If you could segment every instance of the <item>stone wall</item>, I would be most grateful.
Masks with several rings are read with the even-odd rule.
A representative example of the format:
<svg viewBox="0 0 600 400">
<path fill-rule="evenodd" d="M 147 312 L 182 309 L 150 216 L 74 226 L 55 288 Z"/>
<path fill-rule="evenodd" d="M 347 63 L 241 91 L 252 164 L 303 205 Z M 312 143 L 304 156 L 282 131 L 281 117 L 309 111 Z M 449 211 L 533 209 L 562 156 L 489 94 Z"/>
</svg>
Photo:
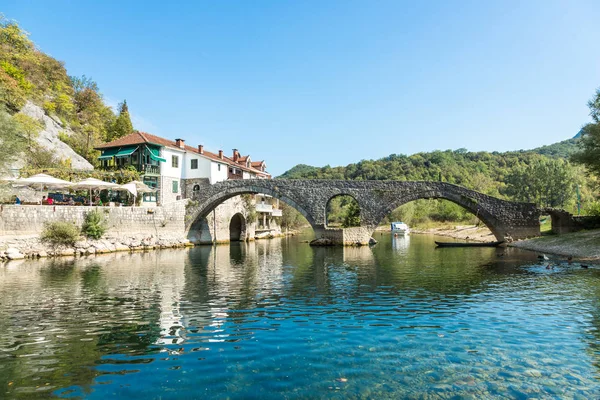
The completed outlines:
<svg viewBox="0 0 600 400">
<path fill-rule="evenodd" d="M 181 179 L 181 192 L 182 198 L 192 198 L 194 195 L 193 187 L 197 185 L 199 186 L 200 190 L 204 190 L 210 187 L 210 182 L 208 178 L 196 178 L 192 179 Z"/>
<path fill-rule="evenodd" d="M 596 229 L 600 228 L 600 217 L 596 216 L 575 216 L 565 210 L 559 209 L 547 208 L 542 210 L 543 213 L 551 216 L 552 222 L 552 232 L 556 234 L 561 234 L 580 231 L 586 229 Z"/>
<path fill-rule="evenodd" d="M 183 199 L 182 193 L 181 183 L 178 178 L 166 177 L 164 176 L 160 178 L 160 198 L 159 200 L 161 205 L 165 205 Z M 173 193 L 173 182 L 178 181 L 178 189 L 177 193 Z"/>
<path fill-rule="evenodd" d="M 66 221 L 75 223 L 79 228 L 84 221 L 85 215 L 93 209 L 99 211 L 105 215 L 108 226 L 108 232 L 112 234 L 120 234 L 139 233 L 157 236 L 164 234 L 184 236 L 185 232 L 185 207 L 186 201 L 178 201 L 159 207 L 92 207 L 80 206 L 16 205 L 0 205 L 0 236 L 37 235 L 42 231 L 46 222 Z"/>
</svg>

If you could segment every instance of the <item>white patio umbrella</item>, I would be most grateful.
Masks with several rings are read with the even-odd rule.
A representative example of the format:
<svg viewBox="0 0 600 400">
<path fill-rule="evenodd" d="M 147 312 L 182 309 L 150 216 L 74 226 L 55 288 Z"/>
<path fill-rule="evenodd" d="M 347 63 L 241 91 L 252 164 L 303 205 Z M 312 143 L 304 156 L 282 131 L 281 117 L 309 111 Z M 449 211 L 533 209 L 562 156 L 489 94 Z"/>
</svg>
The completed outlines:
<svg viewBox="0 0 600 400">
<path fill-rule="evenodd" d="M 42 191 L 45 186 L 49 189 L 63 189 L 71 186 L 71 182 L 59 179 L 46 174 L 40 173 L 27 178 L 23 178 L 17 179 L 10 183 L 14 186 L 26 187 L 30 187 L 36 190 Z"/>
<path fill-rule="evenodd" d="M 71 184 L 69 187 L 70 189 L 79 190 L 89 190 L 90 200 L 90 207 L 92 204 L 92 190 L 97 189 L 99 190 L 115 188 L 119 187 L 119 185 L 114 183 L 107 182 L 93 178 L 87 178 L 85 180 Z"/>
<path fill-rule="evenodd" d="M 63 188 L 68 187 L 72 184 L 71 182 L 59 179 L 46 174 L 40 173 L 27 178 L 23 178 L 17 179 L 11 182 L 15 186 L 26 186 L 30 187 L 43 189 L 43 187 L 54 188 Z"/>
<path fill-rule="evenodd" d="M 158 190 L 156 189 L 150 188 L 149 186 L 144 183 L 140 181 L 131 181 L 131 182 L 124 184 L 120 186 L 121 189 L 126 190 L 134 196 L 134 198 L 137 197 L 138 193 L 150 193 L 155 192 Z M 135 200 L 134 203 L 135 205 Z"/>
</svg>

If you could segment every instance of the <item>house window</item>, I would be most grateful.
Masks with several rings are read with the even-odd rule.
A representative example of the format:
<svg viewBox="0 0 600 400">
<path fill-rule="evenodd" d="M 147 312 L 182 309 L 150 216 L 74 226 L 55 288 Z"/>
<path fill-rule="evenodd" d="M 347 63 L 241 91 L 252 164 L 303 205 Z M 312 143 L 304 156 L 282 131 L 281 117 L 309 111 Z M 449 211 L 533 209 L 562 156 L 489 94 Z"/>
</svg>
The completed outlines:
<svg viewBox="0 0 600 400">
<path fill-rule="evenodd" d="M 172 192 L 174 193 L 178 193 L 178 181 L 173 181 L 172 184 Z"/>
<path fill-rule="evenodd" d="M 192 159 L 191 162 L 191 169 L 198 169 L 198 160 L 196 159 Z"/>
<path fill-rule="evenodd" d="M 218 171 L 221 171 L 221 164 L 218 164 Z"/>
<path fill-rule="evenodd" d="M 175 155 L 173 155 L 172 158 L 172 167 L 174 168 L 178 168 L 178 163 L 179 157 Z"/>
</svg>

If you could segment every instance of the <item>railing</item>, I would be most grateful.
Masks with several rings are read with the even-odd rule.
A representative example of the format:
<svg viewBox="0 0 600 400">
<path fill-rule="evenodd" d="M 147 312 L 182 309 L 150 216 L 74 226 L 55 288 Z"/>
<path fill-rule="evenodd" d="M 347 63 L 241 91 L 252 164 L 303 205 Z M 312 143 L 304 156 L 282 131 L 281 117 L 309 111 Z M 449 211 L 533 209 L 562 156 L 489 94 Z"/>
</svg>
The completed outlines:
<svg viewBox="0 0 600 400">
<path fill-rule="evenodd" d="M 259 203 L 258 202 L 255 206 L 256 211 L 258 212 L 262 212 L 269 213 L 273 212 L 273 208 L 271 204 Z"/>
<path fill-rule="evenodd" d="M 228 175 L 228 179 L 235 180 L 239 180 L 243 179 L 243 173 L 236 174 L 229 172 Z"/>
<path fill-rule="evenodd" d="M 141 166 L 140 171 L 140 172 L 148 174 L 155 174 L 160 175 L 160 166 L 145 164 Z"/>
</svg>

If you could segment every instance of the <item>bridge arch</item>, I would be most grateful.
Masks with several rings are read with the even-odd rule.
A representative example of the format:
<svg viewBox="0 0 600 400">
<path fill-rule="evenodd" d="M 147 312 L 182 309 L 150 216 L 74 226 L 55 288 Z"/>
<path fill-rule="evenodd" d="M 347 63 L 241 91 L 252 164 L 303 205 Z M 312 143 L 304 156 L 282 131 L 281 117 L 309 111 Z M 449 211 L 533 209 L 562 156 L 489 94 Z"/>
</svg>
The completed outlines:
<svg viewBox="0 0 600 400">
<path fill-rule="evenodd" d="M 199 221 L 207 216 L 218 206 L 225 201 L 233 197 L 245 194 L 264 194 L 269 195 L 282 201 L 294 208 L 304 216 L 313 228 L 316 224 L 312 215 L 308 212 L 293 199 L 270 188 L 264 187 L 257 188 L 255 187 L 236 187 L 214 194 L 207 199 L 201 202 L 198 208 L 197 212 L 193 213 L 190 221 L 188 229 L 194 226 Z"/>
<path fill-rule="evenodd" d="M 246 229 L 246 218 L 242 214 L 238 212 L 238 213 L 234 214 L 230 221 L 229 225 L 229 229 L 230 241 L 241 241 L 245 239 Z"/>
<path fill-rule="evenodd" d="M 384 214 L 379 220 L 379 222 L 397 208 L 412 201 L 423 199 L 441 199 L 450 201 L 462 207 L 480 219 L 490 230 L 499 241 L 505 240 L 505 232 L 501 231 L 497 218 L 479 204 L 477 200 L 462 193 L 454 193 L 450 191 L 441 192 L 434 190 L 425 190 L 411 193 L 403 196 L 388 204 L 384 210 Z"/>
<path fill-rule="evenodd" d="M 330 215 L 332 203 L 333 199 L 343 198 L 347 198 L 349 201 L 348 207 L 355 207 L 358 209 L 354 211 L 358 220 L 358 224 L 349 225 L 352 226 L 360 226 L 360 220 L 362 212 L 362 208 L 360 203 L 356 196 L 350 193 L 342 192 L 337 194 L 331 195 L 325 204 L 325 220 L 324 222 L 326 227 L 331 226 Z M 346 210 L 352 212 L 352 209 L 348 210 Z"/>
</svg>

